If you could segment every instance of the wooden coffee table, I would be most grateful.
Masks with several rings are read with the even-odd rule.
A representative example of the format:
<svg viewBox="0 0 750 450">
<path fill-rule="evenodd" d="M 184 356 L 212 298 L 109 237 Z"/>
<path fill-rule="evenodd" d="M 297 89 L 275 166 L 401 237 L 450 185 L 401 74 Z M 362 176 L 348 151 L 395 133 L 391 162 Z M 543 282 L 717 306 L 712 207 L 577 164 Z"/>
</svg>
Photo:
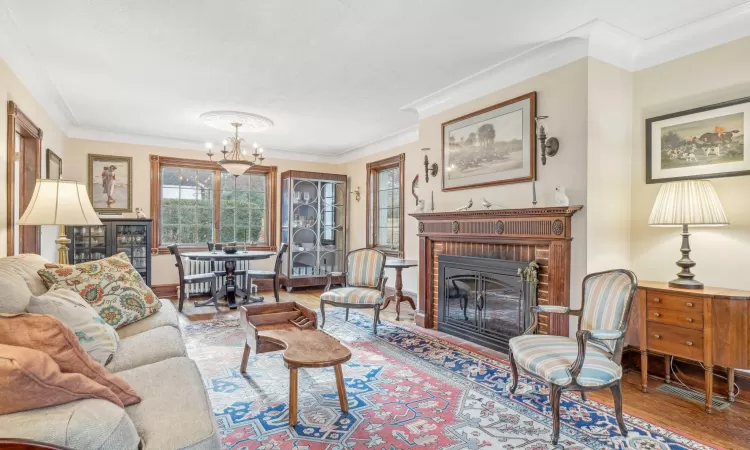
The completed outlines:
<svg viewBox="0 0 750 450">
<path fill-rule="evenodd" d="M 295 302 L 284 302 L 286 303 L 248 305 L 240 307 L 241 315 L 241 323 L 246 333 L 246 342 L 240 368 L 241 373 L 245 373 L 250 352 L 260 353 L 284 350 L 283 359 L 289 370 L 290 377 L 289 410 L 289 426 L 297 425 L 298 399 L 297 388 L 298 368 L 311 368 L 334 367 L 337 389 L 342 412 L 348 412 L 348 402 L 341 365 L 351 358 L 351 351 L 334 338 L 316 328 L 317 317 L 313 311 Z"/>
</svg>

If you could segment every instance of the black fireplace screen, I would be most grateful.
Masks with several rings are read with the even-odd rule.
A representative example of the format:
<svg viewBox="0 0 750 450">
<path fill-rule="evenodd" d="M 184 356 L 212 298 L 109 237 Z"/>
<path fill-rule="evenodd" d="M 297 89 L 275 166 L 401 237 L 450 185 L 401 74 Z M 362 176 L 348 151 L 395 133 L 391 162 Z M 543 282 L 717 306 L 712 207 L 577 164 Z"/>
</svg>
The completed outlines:
<svg viewBox="0 0 750 450">
<path fill-rule="evenodd" d="M 483 258 L 440 255 L 438 259 L 439 269 L 438 330 L 502 351 L 507 352 L 510 338 L 520 335 L 530 323 L 530 307 L 536 304 L 536 285 L 523 280 L 518 271 L 527 267 L 529 262 L 518 262 Z"/>
</svg>

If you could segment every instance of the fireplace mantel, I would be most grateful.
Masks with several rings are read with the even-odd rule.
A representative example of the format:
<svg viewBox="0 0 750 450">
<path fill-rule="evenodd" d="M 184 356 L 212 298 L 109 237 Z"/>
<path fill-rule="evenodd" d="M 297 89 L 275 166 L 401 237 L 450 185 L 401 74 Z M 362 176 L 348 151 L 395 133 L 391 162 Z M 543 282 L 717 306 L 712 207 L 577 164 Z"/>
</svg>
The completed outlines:
<svg viewBox="0 0 750 450">
<path fill-rule="evenodd" d="M 419 304 L 415 317 L 417 325 L 428 328 L 436 328 L 437 319 L 437 255 L 444 254 L 497 258 L 516 261 L 536 261 L 540 266 L 538 303 L 543 304 L 569 306 L 571 245 L 572 236 L 571 217 L 583 207 L 578 206 L 420 213 L 411 214 L 418 222 L 418 234 L 420 241 L 419 259 L 420 263 Z M 568 317 L 563 315 L 540 318 L 540 330 L 549 334 L 568 335 Z"/>
</svg>

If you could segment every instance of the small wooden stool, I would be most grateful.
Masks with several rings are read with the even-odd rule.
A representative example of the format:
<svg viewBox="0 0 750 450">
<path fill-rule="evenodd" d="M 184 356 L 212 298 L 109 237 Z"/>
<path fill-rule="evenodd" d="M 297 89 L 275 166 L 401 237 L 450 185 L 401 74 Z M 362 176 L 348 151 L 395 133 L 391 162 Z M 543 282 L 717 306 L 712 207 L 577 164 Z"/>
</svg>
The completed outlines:
<svg viewBox="0 0 750 450">
<path fill-rule="evenodd" d="M 245 373 L 251 349 L 257 353 L 284 350 L 283 359 L 289 370 L 290 378 L 289 411 L 289 426 L 297 425 L 298 402 L 298 368 L 311 368 L 334 367 L 337 389 L 342 412 L 348 412 L 348 404 L 341 364 L 351 359 L 351 352 L 336 339 L 316 328 L 317 317 L 313 311 L 295 302 L 286 303 L 249 305 L 241 307 L 241 315 L 245 320 L 240 321 L 246 332 L 246 343 L 240 368 L 241 372 Z"/>
</svg>

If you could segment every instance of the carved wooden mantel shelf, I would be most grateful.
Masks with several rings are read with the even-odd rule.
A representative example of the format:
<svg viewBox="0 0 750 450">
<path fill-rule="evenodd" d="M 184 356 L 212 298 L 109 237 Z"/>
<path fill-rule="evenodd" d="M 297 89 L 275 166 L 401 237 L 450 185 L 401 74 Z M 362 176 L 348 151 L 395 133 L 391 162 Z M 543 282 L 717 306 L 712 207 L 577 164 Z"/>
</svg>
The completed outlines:
<svg viewBox="0 0 750 450">
<path fill-rule="evenodd" d="M 572 237 L 571 218 L 582 206 L 515 209 L 420 213 L 411 214 L 418 222 L 418 234 L 420 241 L 419 259 L 420 265 L 419 304 L 416 319 L 417 325 L 432 329 L 437 325 L 438 275 L 437 255 L 444 254 L 484 257 L 517 261 L 536 261 L 540 266 L 538 304 L 569 306 L 571 243 Z M 540 318 L 540 330 L 549 334 L 568 335 L 568 317 L 563 315 Z"/>
</svg>

